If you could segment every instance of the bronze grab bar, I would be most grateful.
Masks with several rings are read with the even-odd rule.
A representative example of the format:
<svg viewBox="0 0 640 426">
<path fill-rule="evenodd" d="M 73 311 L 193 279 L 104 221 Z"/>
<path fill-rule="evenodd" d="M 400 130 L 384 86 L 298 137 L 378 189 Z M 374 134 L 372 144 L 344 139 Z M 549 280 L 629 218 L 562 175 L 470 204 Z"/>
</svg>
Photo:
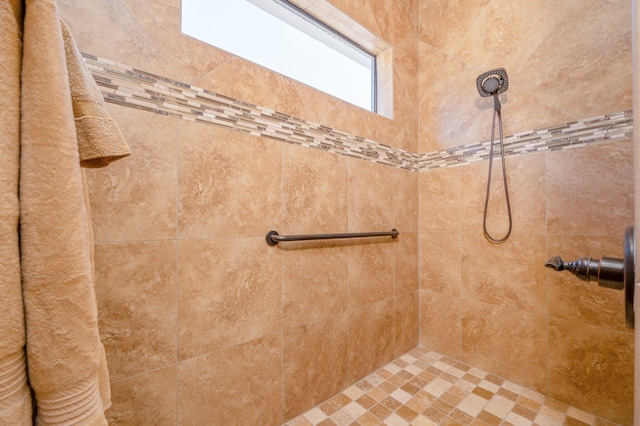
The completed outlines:
<svg viewBox="0 0 640 426">
<path fill-rule="evenodd" d="M 265 238 L 268 245 L 273 246 L 277 245 L 280 242 L 303 241 L 310 240 L 336 239 L 356 238 L 377 237 L 389 236 L 395 239 L 400 234 L 395 228 L 388 232 L 378 232 L 356 233 L 317 234 L 303 235 L 281 235 L 276 231 L 270 231 Z"/>
</svg>

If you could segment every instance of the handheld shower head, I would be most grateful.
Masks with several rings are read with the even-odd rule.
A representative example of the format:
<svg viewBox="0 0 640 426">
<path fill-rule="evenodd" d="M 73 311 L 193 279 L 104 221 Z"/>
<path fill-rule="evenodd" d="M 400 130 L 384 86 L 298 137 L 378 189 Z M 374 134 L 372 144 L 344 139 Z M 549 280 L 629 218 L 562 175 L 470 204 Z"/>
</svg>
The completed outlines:
<svg viewBox="0 0 640 426">
<path fill-rule="evenodd" d="M 505 92 L 508 88 L 508 77 L 505 68 L 498 68 L 484 73 L 478 76 L 476 81 L 479 94 L 483 97 L 487 97 Z"/>
</svg>

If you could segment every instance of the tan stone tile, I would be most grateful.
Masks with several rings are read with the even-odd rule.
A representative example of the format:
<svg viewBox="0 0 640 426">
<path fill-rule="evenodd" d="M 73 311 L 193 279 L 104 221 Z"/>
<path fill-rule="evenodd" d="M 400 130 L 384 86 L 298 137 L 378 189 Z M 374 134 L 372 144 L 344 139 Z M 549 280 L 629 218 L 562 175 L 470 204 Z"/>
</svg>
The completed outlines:
<svg viewBox="0 0 640 426">
<path fill-rule="evenodd" d="M 621 424 L 631 424 L 633 415 L 632 384 L 633 378 L 633 335 L 631 334 L 578 323 L 559 320 L 551 318 L 549 322 L 549 340 L 555 343 L 549 347 L 550 396 L 561 401 L 565 401 L 577 408 L 583 409 Z M 591 392 L 580 391 L 579 389 L 591 389 Z M 592 368 L 595 364 L 599 368 Z"/>
<path fill-rule="evenodd" d="M 544 234 L 546 230 L 546 203 L 545 154 L 540 154 L 521 156 L 510 156 L 506 158 L 506 165 L 508 186 L 513 222 L 512 233 L 516 235 L 523 234 Z M 487 182 L 488 162 L 485 161 L 463 167 L 460 172 L 461 186 L 460 198 L 465 201 L 461 203 L 461 228 L 463 232 L 482 232 Z M 495 238 L 502 238 L 508 230 L 508 216 L 500 158 L 496 156 L 493 163 L 490 197 L 487 212 L 487 231 Z"/>
<path fill-rule="evenodd" d="M 420 298 L 420 324 L 421 344 L 433 349 L 459 358 L 461 354 L 461 339 L 460 298 L 443 294 L 421 291 Z M 432 373 L 434 375 L 438 375 L 443 371 L 439 370 Z"/>
<path fill-rule="evenodd" d="M 462 339 L 462 358 L 465 362 L 488 371 L 499 372 L 501 376 L 537 390 L 542 390 L 546 389 L 547 336 L 546 327 L 547 320 L 545 316 L 463 299 L 462 304 L 462 322 L 463 326 Z M 521 359 L 527 359 L 527 363 L 523 364 Z"/>
<path fill-rule="evenodd" d="M 393 359 L 393 299 L 388 299 L 383 301 L 372 304 L 350 311 L 349 316 L 349 344 L 350 348 L 349 359 L 349 366 L 350 382 L 356 381 L 389 362 Z"/>
<path fill-rule="evenodd" d="M 181 15 L 180 2 L 173 0 L 161 0 L 147 4 L 135 1 L 123 0 L 122 2 L 135 18 L 137 22 L 144 30 L 148 36 L 162 52 L 164 57 L 168 59 L 182 80 L 188 82 L 214 68 L 230 58 L 231 54 L 181 32 Z M 217 91 L 226 92 L 218 86 Z"/>
<path fill-rule="evenodd" d="M 547 205 L 548 233 L 553 234 L 606 235 L 624 235 L 624 228 L 633 224 L 632 146 L 629 140 L 619 142 L 595 145 L 573 150 L 565 150 L 547 154 Z"/>
<path fill-rule="evenodd" d="M 282 229 L 291 234 L 340 233 L 348 232 L 347 222 L 348 186 L 344 184 L 348 178 L 348 164 L 347 157 L 293 145 L 285 145 L 283 149 L 283 210 Z"/>
<path fill-rule="evenodd" d="M 419 173 L 401 169 L 394 169 L 393 173 L 394 185 L 393 205 L 394 213 L 393 222 L 395 227 L 402 232 L 418 232 L 418 221 L 419 215 L 418 211 L 419 179 Z M 415 152 L 418 150 L 413 150 L 410 152 Z"/>
<path fill-rule="evenodd" d="M 146 423 L 161 424 L 174 424 L 176 419 L 176 369 L 175 364 L 167 367 L 111 383 L 111 395 L 112 405 L 105 415 L 109 424 L 142 424 Z"/>
<path fill-rule="evenodd" d="M 376 387 L 367 392 L 367 395 L 377 401 L 380 401 L 385 398 L 388 394 L 389 393 L 385 391 L 380 388 Z"/>
<path fill-rule="evenodd" d="M 545 39 L 525 61 L 521 63 L 519 78 L 524 89 L 567 111 L 571 111 L 575 117 L 583 117 L 588 115 L 602 99 L 607 99 L 610 93 L 632 78 L 629 69 L 631 61 L 631 28 L 628 23 L 628 17 L 631 16 L 630 4 L 610 5 L 594 1 L 580 5 L 570 4 L 569 15 L 576 22 L 580 22 L 580 27 L 573 30 L 566 20 L 549 32 Z M 566 86 L 574 82 L 583 82 L 584 87 L 591 87 L 590 82 L 594 81 L 594 76 L 602 72 L 607 72 L 607 78 L 583 96 L 579 96 L 575 86 L 570 89 Z M 537 70 L 535 76 L 548 75 L 554 83 L 550 85 L 543 84 L 534 77 L 533 69 Z M 602 28 L 597 36 L 590 30 L 594 28 Z M 558 72 L 559 60 L 565 63 L 561 66 L 564 72 Z"/>
<path fill-rule="evenodd" d="M 377 417 L 382 420 L 386 419 L 391 413 L 392 412 L 388 408 L 381 404 L 378 404 L 371 408 L 370 412 L 374 414 Z"/>
<path fill-rule="evenodd" d="M 448 168 L 439 170 L 420 173 L 419 182 L 419 189 L 420 193 L 419 202 L 420 213 L 419 224 L 421 232 L 442 231 L 455 232 L 459 232 L 460 228 L 460 201 L 459 197 L 460 189 L 460 168 Z"/>
<path fill-rule="evenodd" d="M 90 197 L 92 222 L 96 241 L 121 241 L 171 239 L 176 238 L 177 148 L 176 119 L 123 107 L 107 105 L 108 111 L 118 124 L 133 154 L 102 169 L 87 169 L 86 174 Z"/>
<path fill-rule="evenodd" d="M 418 345 L 419 341 L 419 293 L 417 290 L 394 298 L 395 308 L 395 318 L 394 322 L 395 328 L 395 356 L 399 356 Z M 406 381 L 414 377 L 413 375 L 407 379 L 405 376 Z M 409 374 L 405 371 L 402 372 Z"/>
<path fill-rule="evenodd" d="M 319 405 L 320 409 L 329 416 L 338 411 L 341 407 L 332 400 L 329 400 Z"/>
<path fill-rule="evenodd" d="M 380 424 L 380 419 L 370 412 L 367 412 L 361 416 L 357 419 L 357 423 L 362 426 L 376 426 Z"/>
<path fill-rule="evenodd" d="M 348 271 L 347 249 L 338 244 L 318 245 L 310 244 L 306 246 L 301 243 L 292 243 L 286 247 L 283 245 L 277 249 L 282 250 L 283 318 L 285 328 L 312 322 L 345 312 L 348 306 Z"/>
<path fill-rule="evenodd" d="M 360 405 L 367 409 L 371 409 L 370 408 L 377 403 L 377 401 L 369 396 L 365 394 L 356 400 Z"/>
<path fill-rule="evenodd" d="M 92 4 L 70 0 L 59 1 L 59 8 L 61 16 L 67 24 L 77 43 L 80 50 L 86 52 L 143 70 L 173 78 L 177 77 L 176 72 L 168 62 L 166 57 L 122 3 L 103 0 L 98 1 Z"/>
<path fill-rule="evenodd" d="M 310 409 L 348 386 L 347 375 L 348 347 L 348 319 L 346 313 L 313 324 L 287 329 L 283 336 L 283 357 L 284 417 L 291 418 Z"/>
<path fill-rule="evenodd" d="M 395 243 L 372 239 L 370 244 L 360 244 L 349 246 L 348 250 L 349 304 L 349 309 L 357 308 L 375 302 L 393 297 L 393 277 L 394 271 L 393 252 Z"/>
<path fill-rule="evenodd" d="M 491 128 L 491 112 L 494 103 L 488 98 L 481 98 L 472 86 L 481 70 L 458 57 L 449 55 L 422 42 L 419 46 L 420 62 L 420 128 L 419 132 L 420 152 L 429 152 L 483 141 L 489 139 Z M 427 175 L 434 173 L 430 170 Z M 441 78 L 444 74 L 448 78 Z"/>
<path fill-rule="evenodd" d="M 255 339 L 276 332 L 281 328 L 282 308 L 282 298 L 280 270 L 280 253 L 265 244 L 263 238 L 237 238 L 233 239 L 197 240 L 180 241 L 178 245 L 178 272 L 179 358 L 183 359 Z"/>
<path fill-rule="evenodd" d="M 405 405 L 401 406 L 396 412 L 397 416 L 398 415 L 408 422 L 410 422 L 417 417 L 418 413 L 413 410 Z"/>
<path fill-rule="evenodd" d="M 221 129 L 197 123 L 181 121 L 179 125 L 180 148 L 179 205 L 179 237 L 184 238 L 211 238 L 253 236 L 264 236 L 269 229 L 279 230 L 282 202 L 282 144 L 277 142 L 234 131 Z"/>
<path fill-rule="evenodd" d="M 178 422 L 182 424 L 233 424 L 239 417 L 249 424 L 282 424 L 282 346 L 280 334 L 272 336 L 184 361 L 178 364 Z M 249 405 L 252 410 L 246 410 Z"/>
<path fill-rule="evenodd" d="M 172 241 L 164 242 L 142 242 L 107 244 L 96 244 L 95 251 L 96 298 L 98 304 L 100 335 L 105 348 L 109 367 L 110 379 L 114 381 L 176 362 L 176 338 L 177 316 L 175 300 L 176 290 L 176 244 Z"/>
<path fill-rule="evenodd" d="M 395 411 L 396 410 L 403 405 L 403 404 L 394 398 L 390 396 L 388 396 L 388 397 L 381 401 L 380 403 L 391 411 Z"/>
<path fill-rule="evenodd" d="M 282 144 L 235 131 L 219 129 L 201 124 L 181 121 L 179 126 L 180 140 L 180 154 L 179 235 L 184 238 L 262 236 L 270 229 L 278 229 L 280 223 L 282 182 L 281 175 Z"/>
<path fill-rule="evenodd" d="M 394 279 L 394 294 L 397 296 L 405 294 L 419 289 L 418 253 L 419 246 L 418 241 L 418 234 L 413 232 L 403 232 L 397 238 L 393 245 L 394 249 L 395 264 Z M 408 349 L 401 353 L 407 353 Z"/>
<path fill-rule="evenodd" d="M 349 165 L 348 191 L 349 201 L 348 216 L 349 232 L 360 232 L 389 231 L 394 227 L 393 220 L 393 209 L 389 207 L 393 200 L 393 168 L 378 164 L 353 158 L 349 158 Z"/>
<path fill-rule="evenodd" d="M 538 267 L 546 261 L 545 256 L 546 240 L 544 235 L 512 235 L 505 243 L 498 245 L 490 244 L 480 232 L 473 234 L 462 234 L 462 294 L 464 298 L 543 314 L 546 310 L 546 280 L 545 269 Z M 528 262 L 521 262 L 525 257 Z M 518 285 L 514 286 L 515 281 Z"/>
<path fill-rule="evenodd" d="M 298 117 L 302 116 L 306 111 L 305 102 L 296 88 L 297 82 L 278 73 L 239 57 L 232 56 L 228 60 L 206 73 L 191 81 L 190 84 L 219 93 L 240 100 L 248 102 Z"/>
<path fill-rule="evenodd" d="M 448 294 L 452 296 L 460 296 L 461 282 L 461 237 L 459 233 L 453 232 L 432 232 L 420 232 L 420 288 L 433 292 Z"/>
<path fill-rule="evenodd" d="M 461 58 L 483 69 L 491 69 L 494 64 L 499 63 L 510 69 L 518 68 L 540 44 L 551 30 L 564 19 L 571 1 L 554 2 L 550 1 L 539 5 L 545 9 L 541 10 L 531 5 L 500 5 L 490 2 L 480 12 L 473 26 L 465 36 L 464 40 L 457 53 Z M 505 45 L 498 34 L 509 34 L 510 42 Z M 480 45 L 485 46 L 487 53 L 476 47 Z"/>
<path fill-rule="evenodd" d="M 465 36 L 471 29 L 478 16 L 478 13 L 490 2 L 487 0 L 474 0 L 468 3 L 465 3 L 465 7 L 459 7 L 459 4 L 449 2 L 449 1 L 442 0 L 428 3 L 423 2 L 419 2 L 419 13 L 421 18 L 428 16 L 438 16 L 438 19 L 419 19 L 419 36 L 420 40 L 434 47 L 442 50 L 450 54 L 454 54 L 463 44 L 465 40 Z"/>
<path fill-rule="evenodd" d="M 474 418 L 468 414 L 456 408 L 448 415 L 455 420 L 461 424 L 466 425 L 470 424 Z"/>
</svg>

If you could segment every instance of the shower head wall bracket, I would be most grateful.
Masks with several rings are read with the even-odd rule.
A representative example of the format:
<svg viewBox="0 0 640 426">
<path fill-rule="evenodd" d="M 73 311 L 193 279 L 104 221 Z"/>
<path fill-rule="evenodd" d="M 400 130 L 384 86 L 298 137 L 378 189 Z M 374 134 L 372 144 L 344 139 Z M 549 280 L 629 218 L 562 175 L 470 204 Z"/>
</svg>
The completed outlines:
<svg viewBox="0 0 640 426">
<path fill-rule="evenodd" d="M 479 94 L 483 97 L 487 97 L 505 92 L 508 88 L 508 77 L 505 68 L 498 68 L 487 72 L 486 72 L 478 76 L 476 81 Z"/>
</svg>

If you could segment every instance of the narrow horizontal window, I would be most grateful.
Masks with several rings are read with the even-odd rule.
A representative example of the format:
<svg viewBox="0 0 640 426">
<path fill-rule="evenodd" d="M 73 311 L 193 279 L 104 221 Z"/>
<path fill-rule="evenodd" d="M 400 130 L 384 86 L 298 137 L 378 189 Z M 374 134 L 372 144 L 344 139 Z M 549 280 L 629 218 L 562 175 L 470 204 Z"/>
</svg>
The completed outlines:
<svg viewBox="0 0 640 426">
<path fill-rule="evenodd" d="M 376 111 L 376 56 L 296 6 L 285 0 L 182 0 L 182 32 L 186 34 L 306 84 L 370 111 Z"/>
</svg>

